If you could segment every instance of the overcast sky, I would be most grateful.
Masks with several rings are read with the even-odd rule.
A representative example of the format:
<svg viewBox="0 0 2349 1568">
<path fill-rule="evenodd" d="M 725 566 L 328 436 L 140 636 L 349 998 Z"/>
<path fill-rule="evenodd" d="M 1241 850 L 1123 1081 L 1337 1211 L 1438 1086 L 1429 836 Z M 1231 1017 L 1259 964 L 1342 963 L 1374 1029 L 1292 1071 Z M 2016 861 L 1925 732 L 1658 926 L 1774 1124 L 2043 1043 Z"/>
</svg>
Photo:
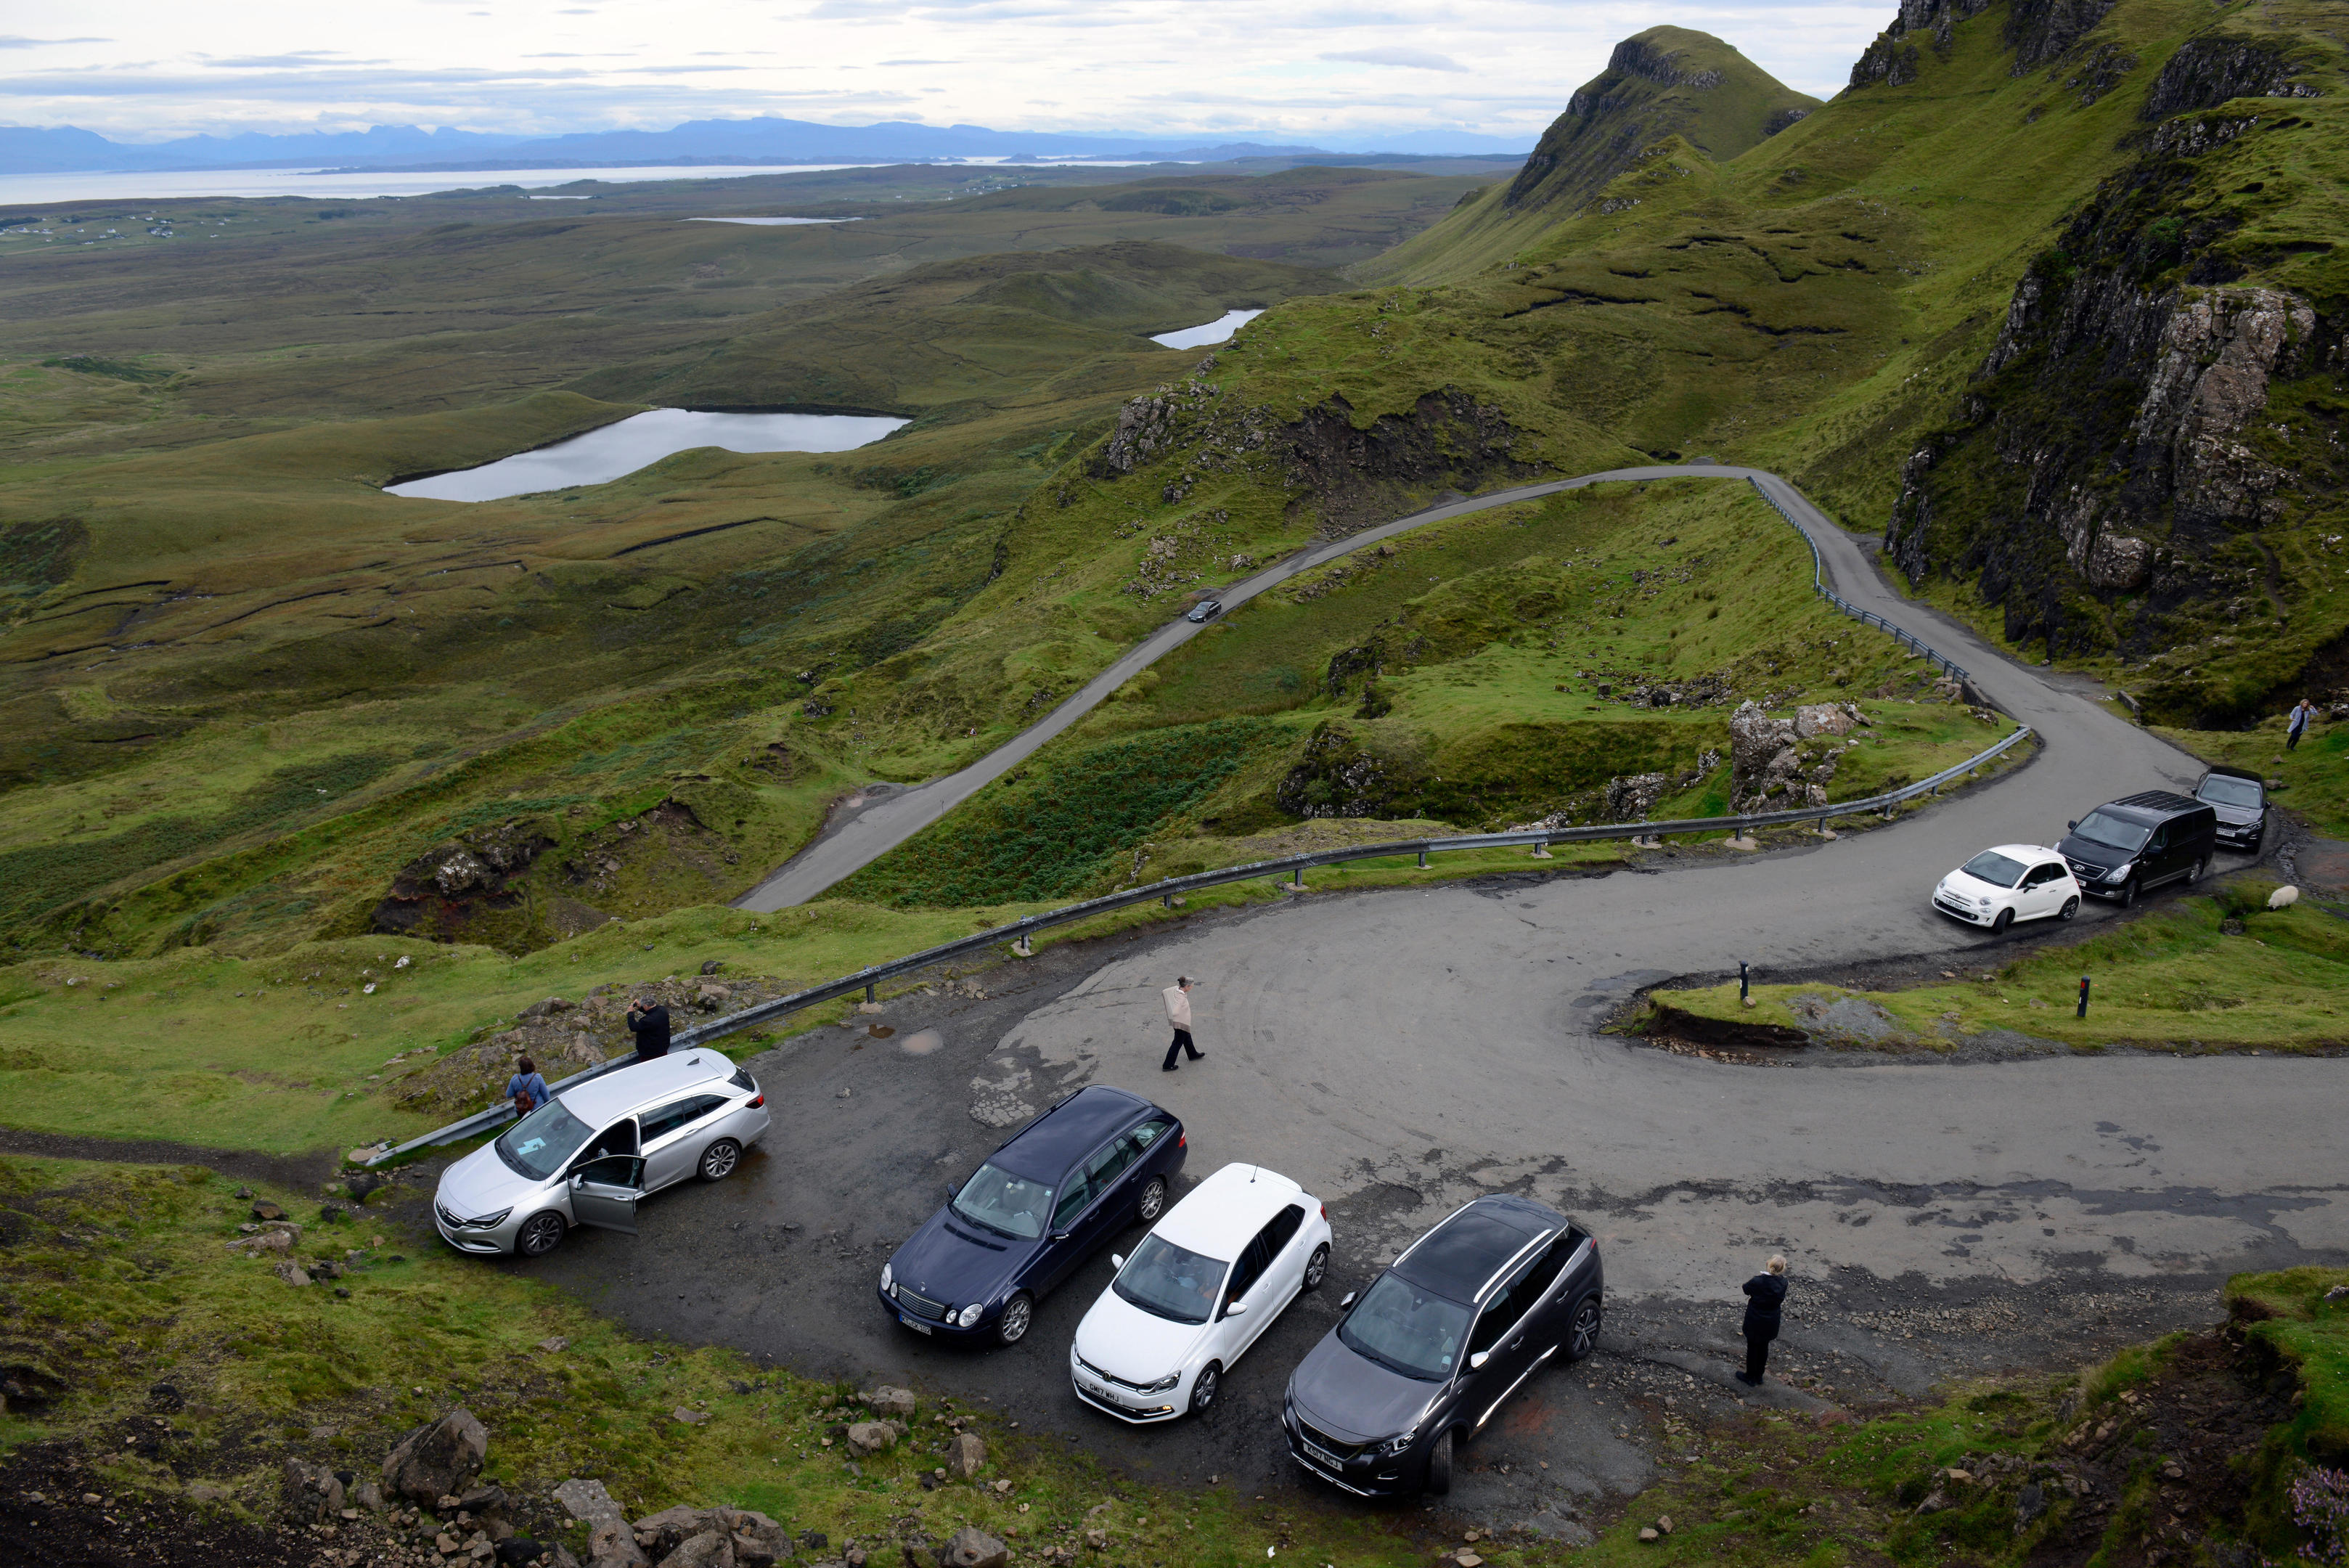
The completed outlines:
<svg viewBox="0 0 2349 1568">
<path fill-rule="evenodd" d="M 1826 0 L 1424 0 L 1411 5 L 1299 0 L 374 0 L 326 5 L 305 0 L 10 0 L 0 22 L 0 123 L 78 126 L 134 141 L 204 130 L 337 129 L 404 123 L 547 133 L 761 113 L 843 124 L 896 119 L 1017 128 L 1291 137 L 1447 129 L 1534 136 L 1624 36 L 1661 22 L 1717 33 L 1789 85 L 1826 97 L 1896 6 Z"/>
</svg>

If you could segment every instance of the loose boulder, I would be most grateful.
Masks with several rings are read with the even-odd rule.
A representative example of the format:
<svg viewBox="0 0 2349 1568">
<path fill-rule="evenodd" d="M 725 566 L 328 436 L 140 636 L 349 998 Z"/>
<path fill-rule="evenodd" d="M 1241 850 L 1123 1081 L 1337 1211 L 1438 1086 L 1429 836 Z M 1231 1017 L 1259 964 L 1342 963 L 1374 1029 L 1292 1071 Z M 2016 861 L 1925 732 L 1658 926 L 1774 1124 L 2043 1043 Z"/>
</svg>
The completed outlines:
<svg viewBox="0 0 2349 1568">
<path fill-rule="evenodd" d="M 588 1523 L 588 1568 L 649 1568 L 649 1561 L 638 1545 L 626 1515 L 600 1480 L 571 1479 L 554 1489 L 553 1495 L 574 1519 Z"/>
<path fill-rule="evenodd" d="M 846 1434 L 846 1440 L 852 1452 L 861 1457 L 885 1452 L 895 1445 L 898 1433 L 891 1423 L 877 1421 L 865 1421 L 851 1424 Z"/>
<path fill-rule="evenodd" d="M 460 1407 L 408 1434 L 388 1455 L 382 1465 L 382 1482 L 388 1493 L 431 1505 L 443 1496 L 461 1492 L 481 1469 L 486 1458 L 487 1430 L 469 1410 Z"/>
<path fill-rule="evenodd" d="M 663 1568 L 738 1568 L 730 1534 L 715 1530 L 710 1530 L 687 1539 L 662 1560 Z"/>
<path fill-rule="evenodd" d="M 285 1513 L 292 1522 L 302 1525 L 337 1521 L 347 1502 L 344 1483 L 328 1469 L 289 1459 L 284 1462 L 281 1474 Z"/>
<path fill-rule="evenodd" d="M 883 1385 L 859 1394 L 856 1397 L 876 1415 L 883 1417 L 909 1417 L 916 1411 L 917 1400 L 913 1391 L 900 1386 Z"/>
<path fill-rule="evenodd" d="M 1010 1553 L 1005 1542 L 974 1527 L 966 1526 L 951 1537 L 939 1554 L 940 1568 L 1006 1568 Z"/>
<path fill-rule="evenodd" d="M 974 1479 L 984 1467 L 987 1456 L 986 1445 L 976 1434 L 966 1431 L 957 1433 L 948 1444 L 947 1468 L 955 1475 L 965 1480 Z"/>
</svg>

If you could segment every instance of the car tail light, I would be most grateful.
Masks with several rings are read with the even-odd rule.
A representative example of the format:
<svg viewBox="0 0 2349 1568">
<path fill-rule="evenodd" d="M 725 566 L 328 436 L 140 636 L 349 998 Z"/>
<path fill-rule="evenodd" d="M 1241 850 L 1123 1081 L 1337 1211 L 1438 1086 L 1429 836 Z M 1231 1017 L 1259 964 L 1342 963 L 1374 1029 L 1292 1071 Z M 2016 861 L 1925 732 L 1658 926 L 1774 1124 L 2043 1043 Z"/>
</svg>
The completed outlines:
<svg viewBox="0 0 2349 1568">
<path fill-rule="evenodd" d="M 1326 1203 L 1319 1204 L 1320 1216 L 1326 1223 L 1328 1218 L 1327 1208 Z"/>
<path fill-rule="evenodd" d="M 762 1108 L 764 1104 L 764 1096 L 761 1093 L 748 1103 L 748 1108 Z"/>
<path fill-rule="evenodd" d="M 1187 1133 L 1178 1134 L 1177 1149 L 1187 1148 Z"/>
</svg>

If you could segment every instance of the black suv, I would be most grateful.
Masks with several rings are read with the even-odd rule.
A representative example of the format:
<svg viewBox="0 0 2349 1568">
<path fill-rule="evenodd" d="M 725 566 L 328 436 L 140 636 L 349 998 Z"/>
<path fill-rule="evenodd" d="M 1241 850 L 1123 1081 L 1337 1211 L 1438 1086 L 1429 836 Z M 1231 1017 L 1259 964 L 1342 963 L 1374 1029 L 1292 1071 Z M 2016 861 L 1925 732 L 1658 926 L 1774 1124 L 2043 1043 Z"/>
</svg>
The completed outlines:
<svg viewBox="0 0 2349 1568">
<path fill-rule="evenodd" d="M 2166 791 L 2150 791 L 2108 803 L 2069 826 L 2070 832 L 2056 846 L 2085 892 L 2131 906 L 2142 892 L 2172 880 L 2196 881 L 2206 870 L 2217 842 L 2218 819 L 2212 805 Z"/>
<path fill-rule="evenodd" d="M 1556 1356 L 1577 1362 L 1591 1353 L 1601 1323 L 1603 1274 L 1594 1238 L 1548 1206 L 1515 1195 L 1476 1199 L 1420 1238 L 1364 1291 L 1340 1301 L 1345 1314 L 1293 1373 L 1282 1414 L 1290 1452 L 1309 1471 L 1360 1496 L 1450 1490 L 1455 1443 L 1474 1436 L 1524 1382 Z"/>
<path fill-rule="evenodd" d="M 2222 846 L 2256 856 L 2261 847 L 2267 818 L 2267 805 L 2263 782 L 2258 774 L 2216 765 L 2209 770 L 2196 787 L 2195 798 L 2212 807 L 2217 820 L 2217 840 Z"/>
</svg>

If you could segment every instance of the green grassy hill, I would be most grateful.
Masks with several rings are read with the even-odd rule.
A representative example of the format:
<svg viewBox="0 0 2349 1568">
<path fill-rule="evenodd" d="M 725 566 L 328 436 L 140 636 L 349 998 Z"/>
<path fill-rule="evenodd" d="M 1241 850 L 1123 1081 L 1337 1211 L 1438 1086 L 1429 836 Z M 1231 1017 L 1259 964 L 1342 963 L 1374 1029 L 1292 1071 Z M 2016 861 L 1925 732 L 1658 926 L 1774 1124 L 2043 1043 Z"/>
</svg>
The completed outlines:
<svg viewBox="0 0 2349 1568">
<path fill-rule="evenodd" d="M 1714 163 L 1728 161 L 1817 109 L 1819 101 L 1784 86 L 1723 40 L 1702 32 L 1660 25 L 1618 44 L 1606 70 L 1577 90 L 1516 177 L 1466 198 L 1443 223 L 1354 270 L 1365 282 L 1454 280 L 1491 266 L 1561 219 L 1578 213 L 1650 147 L 1676 135 Z"/>
</svg>

